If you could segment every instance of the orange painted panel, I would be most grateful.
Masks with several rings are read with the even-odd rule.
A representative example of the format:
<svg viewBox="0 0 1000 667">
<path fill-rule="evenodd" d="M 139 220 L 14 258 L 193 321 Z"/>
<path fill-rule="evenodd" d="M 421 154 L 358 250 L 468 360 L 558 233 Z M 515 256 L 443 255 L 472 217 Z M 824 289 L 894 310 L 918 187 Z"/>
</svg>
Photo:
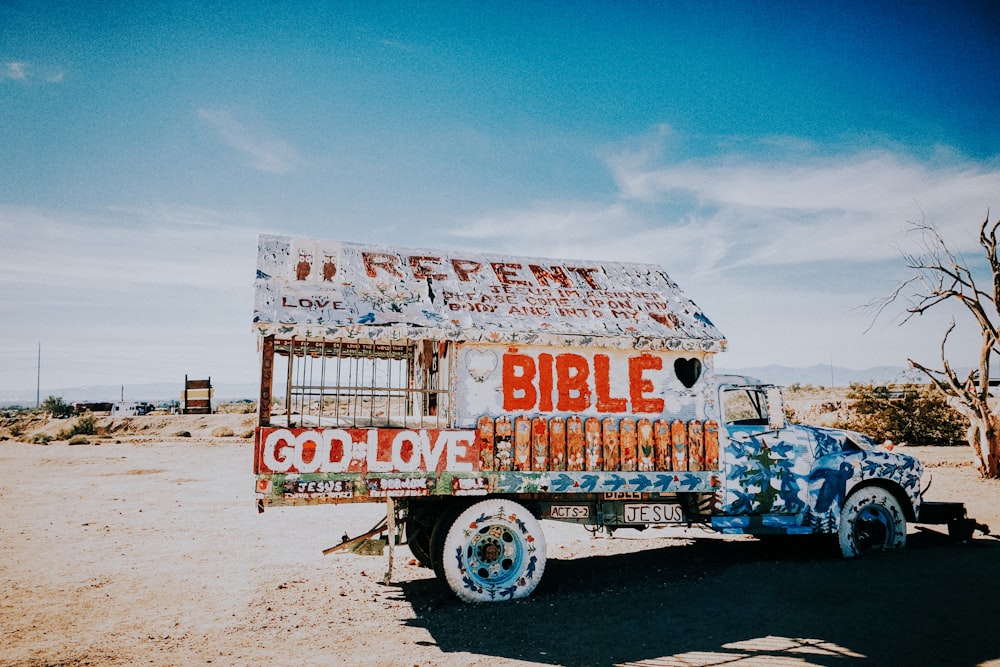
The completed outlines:
<svg viewBox="0 0 1000 667">
<path fill-rule="evenodd" d="M 707 420 L 704 425 L 705 465 L 705 470 L 719 470 L 719 424 L 714 420 Z"/>
<path fill-rule="evenodd" d="M 619 434 L 615 420 L 611 417 L 606 417 L 602 422 L 603 458 L 603 469 L 608 470 L 620 470 L 620 463 Z"/>
<path fill-rule="evenodd" d="M 653 425 L 649 419 L 643 418 L 638 421 L 637 428 L 637 450 L 638 456 L 637 469 L 640 471 L 654 471 L 654 455 L 655 449 L 653 431 Z"/>
<path fill-rule="evenodd" d="M 672 456 L 672 467 L 674 471 L 687 471 L 687 427 L 684 421 L 676 420 L 671 424 Z"/>
<path fill-rule="evenodd" d="M 496 470 L 501 471 L 510 471 L 512 462 L 512 451 L 513 429 L 509 418 L 504 415 L 496 419 L 495 430 L 495 456 Z"/>
<path fill-rule="evenodd" d="M 688 469 L 692 471 L 700 471 L 704 469 L 704 438 L 702 421 L 697 420 L 693 420 L 688 423 Z"/>
<path fill-rule="evenodd" d="M 477 435 L 479 440 L 480 460 L 480 469 L 484 471 L 494 470 L 495 461 L 494 458 L 494 423 L 492 418 L 488 416 L 483 416 L 478 420 Z"/>
<path fill-rule="evenodd" d="M 672 458 L 673 446 L 671 434 L 671 427 L 669 422 L 665 420 L 657 420 L 654 425 L 655 454 L 654 463 L 656 470 L 667 471 L 672 470 Z"/>
<path fill-rule="evenodd" d="M 552 419 L 549 425 L 549 469 L 555 471 L 562 471 L 566 470 L 566 451 L 567 447 L 566 438 L 566 427 L 565 422 L 560 416 Z"/>
<path fill-rule="evenodd" d="M 532 441 L 532 447 L 531 466 L 534 471 L 544 471 L 549 469 L 549 426 L 547 420 L 542 417 L 536 417 L 531 421 Z"/>
<path fill-rule="evenodd" d="M 580 417 L 576 416 L 572 416 L 567 419 L 566 426 L 567 454 L 567 470 L 572 471 L 583 471 L 585 463 L 585 454 L 586 450 L 583 423 Z"/>
<path fill-rule="evenodd" d="M 637 437 L 635 420 L 627 416 L 620 421 L 620 436 L 621 470 L 626 471 L 635 471 L 637 467 Z"/>
<path fill-rule="evenodd" d="M 585 465 L 587 470 L 601 470 L 603 466 L 602 453 L 602 441 L 601 422 L 595 417 L 590 417 L 585 421 L 586 455 Z"/>
<path fill-rule="evenodd" d="M 520 471 L 531 471 L 531 419 L 525 416 L 520 416 L 515 419 L 514 426 L 514 452 L 513 469 Z"/>
</svg>

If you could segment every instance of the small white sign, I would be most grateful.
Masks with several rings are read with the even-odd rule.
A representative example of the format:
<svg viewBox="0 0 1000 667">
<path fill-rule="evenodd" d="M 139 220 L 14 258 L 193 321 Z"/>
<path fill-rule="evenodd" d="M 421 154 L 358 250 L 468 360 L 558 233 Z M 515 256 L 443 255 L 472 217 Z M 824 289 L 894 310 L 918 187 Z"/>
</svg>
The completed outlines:
<svg viewBox="0 0 1000 667">
<path fill-rule="evenodd" d="M 567 506 L 552 506 L 550 512 L 551 519 L 581 519 L 590 517 L 590 509 L 589 505 L 569 505 Z"/>
<path fill-rule="evenodd" d="M 648 503 L 644 504 L 625 504 L 624 509 L 624 522 L 631 524 L 659 524 L 682 523 L 684 519 L 681 505 L 672 503 Z"/>
</svg>

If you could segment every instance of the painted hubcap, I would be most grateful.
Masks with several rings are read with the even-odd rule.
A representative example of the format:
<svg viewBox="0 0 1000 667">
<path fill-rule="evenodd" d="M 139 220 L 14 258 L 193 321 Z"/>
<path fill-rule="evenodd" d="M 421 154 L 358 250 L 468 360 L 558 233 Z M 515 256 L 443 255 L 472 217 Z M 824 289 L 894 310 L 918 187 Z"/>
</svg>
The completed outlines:
<svg viewBox="0 0 1000 667">
<path fill-rule="evenodd" d="M 855 522 L 854 537 L 854 542 L 859 552 L 883 548 L 890 543 L 894 531 L 892 518 L 884 507 L 877 505 L 869 505 L 860 512 Z"/>
<path fill-rule="evenodd" d="M 519 573 L 524 554 L 521 542 L 516 534 L 505 526 L 499 525 L 483 526 L 470 537 L 466 551 L 467 571 L 480 585 L 503 585 Z"/>
</svg>

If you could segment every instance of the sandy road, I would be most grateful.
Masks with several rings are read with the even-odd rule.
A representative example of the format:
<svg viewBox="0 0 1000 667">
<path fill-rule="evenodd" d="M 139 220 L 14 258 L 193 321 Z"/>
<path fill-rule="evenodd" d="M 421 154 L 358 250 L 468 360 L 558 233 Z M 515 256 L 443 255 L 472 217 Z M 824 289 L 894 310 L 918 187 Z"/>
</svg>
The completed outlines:
<svg viewBox="0 0 1000 667">
<path fill-rule="evenodd" d="M 845 562 L 820 550 L 706 536 L 699 531 L 622 531 L 613 539 L 592 539 L 583 529 L 545 522 L 551 558 L 544 580 L 530 599 L 509 604 L 469 606 L 457 602 L 399 548 L 392 585 L 382 585 L 386 558 L 320 555 L 344 533 L 357 534 L 376 521 L 382 506 L 336 506 L 271 510 L 259 516 L 253 505 L 250 444 L 234 438 L 73 446 L 0 442 L 0 665 L 648 665 L 710 665 L 981 664 L 1000 657 L 1000 543 L 986 538 L 961 547 L 915 532 L 905 553 Z M 979 517 L 1000 529 L 1000 484 L 977 482 L 959 451 L 910 448 L 934 465 L 933 498 L 962 497 Z"/>
</svg>

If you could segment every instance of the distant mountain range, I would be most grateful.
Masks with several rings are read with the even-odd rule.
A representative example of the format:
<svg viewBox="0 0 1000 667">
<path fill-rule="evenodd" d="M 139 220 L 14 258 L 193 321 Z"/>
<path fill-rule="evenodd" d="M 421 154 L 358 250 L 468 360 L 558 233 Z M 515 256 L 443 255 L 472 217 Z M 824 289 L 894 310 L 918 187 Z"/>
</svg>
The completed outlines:
<svg viewBox="0 0 1000 667">
<path fill-rule="evenodd" d="M 748 376 L 769 383 L 785 386 L 796 384 L 819 386 L 847 386 L 853 383 L 866 383 L 881 384 L 924 380 L 913 371 L 902 367 L 887 366 L 856 370 L 837 366 L 821 365 L 799 368 L 776 365 L 740 368 L 716 368 L 716 374 L 732 374 Z M 183 387 L 182 383 L 149 383 L 145 384 L 88 386 L 53 389 L 44 389 L 41 393 L 41 401 L 51 395 L 60 397 L 68 403 L 85 402 L 114 402 L 124 400 L 157 403 L 179 399 Z M 257 383 L 220 383 L 214 386 L 214 400 L 215 404 L 242 399 L 257 399 L 258 390 Z M 36 390 L 0 391 L 0 405 L 12 405 L 33 406 L 36 400 Z M 275 386 L 275 393 L 279 395 L 283 390 Z"/>
<path fill-rule="evenodd" d="M 882 366 L 859 370 L 829 365 L 815 365 L 803 368 L 799 368 L 776 365 L 763 366 L 734 369 L 716 367 L 716 373 L 743 375 L 759 379 L 764 382 L 785 386 L 796 384 L 830 387 L 848 386 L 854 383 L 884 384 L 910 382 L 924 382 L 922 375 L 911 369 L 895 366 Z"/>
<path fill-rule="evenodd" d="M 84 386 L 54 389 L 43 388 L 39 395 L 42 402 L 50 395 L 62 398 L 66 403 L 89 402 L 116 402 L 122 400 L 156 403 L 179 400 L 183 389 L 183 383 L 148 383 L 144 384 Z M 258 387 L 256 383 L 220 383 L 213 385 L 214 392 L 213 403 L 217 404 L 242 399 L 257 399 Z M 7 406 L 13 405 L 34 406 L 36 402 L 36 389 L 15 391 L 0 391 L 0 405 Z"/>
</svg>

